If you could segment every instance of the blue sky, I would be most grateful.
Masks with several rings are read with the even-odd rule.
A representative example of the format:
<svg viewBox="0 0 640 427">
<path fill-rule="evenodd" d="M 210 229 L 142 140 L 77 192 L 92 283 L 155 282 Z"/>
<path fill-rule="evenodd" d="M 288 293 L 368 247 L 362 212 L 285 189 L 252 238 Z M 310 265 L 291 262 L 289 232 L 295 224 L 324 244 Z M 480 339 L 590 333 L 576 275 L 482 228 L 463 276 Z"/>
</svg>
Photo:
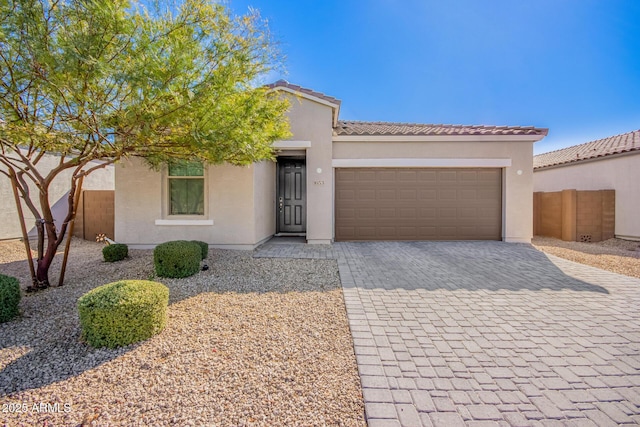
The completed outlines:
<svg viewBox="0 0 640 427">
<path fill-rule="evenodd" d="M 269 27 L 285 56 L 286 74 L 269 76 L 269 80 L 284 79 L 340 99 L 342 103 L 340 119 L 347 120 L 464 124 L 509 125 L 549 127 L 549 135 L 533 147 L 536 154 L 638 129 L 640 125 L 640 1 L 636 0 L 355 0 L 228 0 L 234 13 L 244 13 L 250 5 L 269 21 Z"/>
</svg>

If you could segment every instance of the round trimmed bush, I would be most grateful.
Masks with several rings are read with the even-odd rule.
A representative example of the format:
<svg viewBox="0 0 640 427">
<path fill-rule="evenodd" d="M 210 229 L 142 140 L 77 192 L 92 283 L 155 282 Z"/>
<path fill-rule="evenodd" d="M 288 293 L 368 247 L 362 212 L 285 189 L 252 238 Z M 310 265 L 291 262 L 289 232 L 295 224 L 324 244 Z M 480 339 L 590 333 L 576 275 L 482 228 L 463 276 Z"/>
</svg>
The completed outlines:
<svg viewBox="0 0 640 427">
<path fill-rule="evenodd" d="M 206 259 L 208 255 L 209 247 L 207 243 L 202 241 L 193 240 L 192 242 L 193 242 L 199 245 L 201 250 L 201 258 L 202 260 Z"/>
<path fill-rule="evenodd" d="M 80 297 L 77 304 L 82 332 L 82 336 L 92 347 L 104 347 L 113 348 L 127 345 L 148 339 L 162 331 L 166 324 L 166 317 L 169 294 L 169 289 L 161 283 L 143 280 L 124 280 L 97 287 Z"/>
<path fill-rule="evenodd" d="M 182 278 L 190 276 L 198 272 L 200 268 L 200 262 L 202 259 L 202 251 L 200 245 L 191 241 L 180 240 L 167 242 L 159 245 L 154 249 L 154 264 L 157 275 L 161 277 L 178 278 Z"/>
<path fill-rule="evenodd" d="M 19 303 L 21 298 L 19 282 L 16 278 L 0 274 L 0 323 L 7 322 L 19 314 Z"/>
<path fill-rule="evenodd" d="M 103 255 L 104 261 L 109 262 L 114 262 L 122 260 L 128 256 L 128 246 L 125 244 L 121 244 L 115 243 L 117 244 L 111 244 L 104 247 L 102 251 Z"/>
</svg>

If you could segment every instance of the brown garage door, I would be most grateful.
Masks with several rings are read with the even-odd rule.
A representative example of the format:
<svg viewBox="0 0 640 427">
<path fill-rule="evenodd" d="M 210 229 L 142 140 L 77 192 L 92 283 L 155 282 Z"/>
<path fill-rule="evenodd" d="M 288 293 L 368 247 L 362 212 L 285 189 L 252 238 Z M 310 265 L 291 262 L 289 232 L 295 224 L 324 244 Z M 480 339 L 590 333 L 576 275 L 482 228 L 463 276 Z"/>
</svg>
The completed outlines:
<svg viewBox="0 0 640 427">
<path fill-rule="evenodd" d="M 500 240 L 502 227 L 501 214 L 502 210 L 501 169 L 476 168 L 435 168 L 423 169 L 401 168 L 340 168 L 336 170 L 335 195 L 336 217 L 336 241 L 388 240 Z"/>
</svg>

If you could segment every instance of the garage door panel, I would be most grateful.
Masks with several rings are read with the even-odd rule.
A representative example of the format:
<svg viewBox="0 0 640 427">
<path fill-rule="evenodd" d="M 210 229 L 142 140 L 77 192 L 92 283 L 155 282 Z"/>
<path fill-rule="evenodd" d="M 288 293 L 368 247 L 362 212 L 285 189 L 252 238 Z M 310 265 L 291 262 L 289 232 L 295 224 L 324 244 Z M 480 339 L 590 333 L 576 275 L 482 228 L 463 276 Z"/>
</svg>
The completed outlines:
<svg viewBox="0 0 640 427">
<path fill-rule="evenodd" d="M 356 209 L 354 208 L 339 208 L 337 212 L 337 215 L 345 219 L 355 219 L 356 217 Z"/>
<path fill-rule="evenodd" d="M 497 189 L 486 188 L 482 188 L 477 190 L 477 198 L 481 200 L 490 200 L 496 198 L 500 195 L 500 191 L 496 190 Z"/>
<path fill-rule="evenodd" d="M 446 221 L 456 217 L 457 215 L 457 209 L 454 207 L 451 207 L 447 208 L 441 208 L 437 209 L 438 217 L 441 221 L 446 222 Z"/>
<path fill-rule="evenodd" d="M 458 179 L 460 184 L 465 185 L 475 185 L 475 184 L 478 179 L 478 172 L 474 170 L 475 171 L 461 171 L 458 175 Z"/>
<path fill-rule="evenodd" d="M 457 228 L 457 232 L 459 236 L 468 236 L 475 235 L 477 231 L 476 227 L 472 225 L 467 225 L 469 226 L 458 226 Z"/>
<path fill-rule="evenodd" d="M 457 197 L 458 198 L 456 189 L 452 189 L 449 188 L 445 189 L 439 189 L 438 194 L 438 199 L 445 200 L 457 200 Z"/>
<path fill-rule="evenodd" d="M 415 208 L 398 208 L 398 218 L 401 219 L 408 219 L 414 221 L 417 219 L 417 209 Z"/>
<path fill-rule="evenodd" d="M 415 183 L 417 179 L 417 171 L 413 170 L 400 170 L 402 171 L 398 171 L 397 175 L 398 181 L 405 183 Z"/>
<path fill-rule="evenodd" d="M 337 227 L 336 230 L 336 235 L 344 236 L 342 240 L 352 240 L 356 239 L 357 235 L 355 231 L 355 227 Z"/>
<path fill-rule="evenodd" d="M 336 240 L 418 240 L 501 239 L 502 217 L 501 169 L 454 169 L 373 168 L 340 169 L 336 170 Z"/>
<path fill-rule="evenodd" d="M 394 170 L 380 169 L 376 174 L 376 181 L 379 183 L 390 183 L 395 184 L 397 180 L 396 175 L 396 171 Z"/>
<path fill-rule="evenodd" d="M 376 218 L 376 210 L 373 206 L 372 208 L 361 208 L 357 210 L 357 216 L 356 214 L 357 219 L 362 221 L 371 220 L 375 222 Z"/>
<path fill-rule="evenodd" d="M 441 170 L 438 175 L 438 179 L 441 183 L 452 182 L 457 182 L 458 178 L 458 174 L 457 171 L 453 170 Z"/>
<path fill-rule="evenodd" d="M 406 189 L 401 189 L 398 191 L 399 195 L 398 199 L 401 201 L 413 201 L 417 200 L 417 191 L 414 189 L 408 189 L 404 188 Z"/>
<path fill-rule="evenodd" d="M 454 226 L 441 226 L 438 230 L 438 237 L 439 239 L 450 240 L 456 240 L 457 238 L 457 228 Z"/>
<path fill-rule="evenodd" d="M 356 190 L 350 189 L 341 189 L 336 192 L 336 198 L 342 200 L 356 199 L 355 194 L 356 196 Z"/>
<path fill-rule="evenodd" d="M 478 209 L 476 208 L 470 207 L 472 208 L 459 208 L 458 211 L 458 217 L 461 219 L 470 219 L 474 221 L 478 216 Z"/>
<path fill-rule="evenodd" d="M 421 238 L 421 240 L 435 240 L 437 237 L 437 228 L 434 226 L 422 226 L 418 228 L 419 232 L 418 234 Z"/>
<path fill-rule="evenodd" d="M 474 189 L 463 189 L 459 190 L 458 195 L 461 200 L 468 201 L 474 201 L 478 199 L 478 190 Z"/>
<path fill-rule="evenodd" d="M 397 233 L 400 238 L 404 238 L 404 240 L 411 239 L 415 236 L 417 235 L 417 229 L 416 227 L 406 226 L 401 226 L 397 227 Z"/>
<path fill-rule="evenodd" d="M 495 217 L 499 215 L 500 211 L 498 209 L 491 207 L 478 207 L 477 212 L 478 212 L 478 216 L 479 218 L 492 219 L 496 219 Z"/>
<path fill-rule="evenodd" d="M 395 201 L 397 197 L 397 190 L 393 189 L 380 189 L 376 191 L 376 197 L 378 202 L 392 201 L 396 202 Z"/>
<path fill-rule="evenodd" d="M 437 209 L 435 208 L 420 208 L 420 217 L 424 220 L 433 220 L 437 218 Z"/>
<path fill-rule="evenodd" d="M 371 234 L 375 235 L 377 230 L 377 232 L 378 236 L 382 239 L 388 238 L 394 238 L 397 234 L 395 226 L 380 226 L 375 228 L 371 229 Z M 363 228 L 363 233 L 365 230 L 365 228 Z M 366 229 L 370 229 L 368 226 Z"/>
<path fill-rule="evenodd" d="M 489 169 L 487 170 L 481 170 L 477 172 L 477 180 L 481 182 L 485 182 L 492 183 L 501 178 L 500 171 L 501 170 L 495 170 Z"/>
<path fill-rule="evenodd" d="M 421 201 L 432 201 L 436 199 L 437 199 L 437 194 L 438 194 L 436 189 L 426 189 L 420 188 L 418 191 L 418 199 Z"/>
<path fill-rule="evenodd" d="M 375 182 L 376 180 L 376 175 L 374 171 L 359 170 L 355 177 L 355 180 L 356 178 L 358 182 L 368 182 L 366 181 Z"/>
<path fill-rule="evenodd" d="M 357 192 L 357 198 L 360 202 L 369 201 L 375 201 L 376 199 L 376 191 L 373 189 L 358 189 Z"/>
<path fill-rule="evenodd" d="M 397 212 L 396 208 L 378 208 L 377 212 L 380 219 L 388 219 L 392 220 L 397 217 Z"/>
<path fill-rule="evenodd" d="M 424 169 L 422 170 L 418 170 L 417 175 L 417 179 L 419 182 L 427 184 L 428 183 L 434 183 L 436 182 L 438 178 L 438 174 L 436 170 L 434 169 L 426 170 L 428 169 Z"/>
<path fill-rule="evenodd" d="M 356 181 L 356 175 L 357 171 L 356 170 L 344 169 L 339 169 L 337 170 L 336 171 L 336 179 L 340 180 L 343 183 L 352 182 Z"/>
</svg>

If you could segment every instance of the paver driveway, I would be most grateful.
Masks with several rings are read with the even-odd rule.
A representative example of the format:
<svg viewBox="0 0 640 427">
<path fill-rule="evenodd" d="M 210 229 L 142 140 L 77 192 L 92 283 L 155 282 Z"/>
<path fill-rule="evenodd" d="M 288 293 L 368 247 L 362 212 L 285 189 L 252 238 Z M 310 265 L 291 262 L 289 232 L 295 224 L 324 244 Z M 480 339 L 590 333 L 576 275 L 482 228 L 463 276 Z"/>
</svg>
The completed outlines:
<svg viewBox="0 0 640 427">
<path fill-rule="evenodd" d="M 392 426 L 599 426 L 640 424 L 640 280 L 604 271 L 543 254 L 529 245 L 494 242 L 377 242 L 373 243 L 337 243 L 332 246 L 315 246 L 300 244 L 266 244 L 255 252 L 256 257 L 337 258 L 362 384 L 369 427 Z"/>
<path fill-rule="evenodd" d="M 332 246 L 337 256 L 362 384 L 369 426 L 411 426 L 502 425 L 506 426 L 549 425 L 603 426 L 640 424 L 640 280 L 607 272 L 546 255 L 527 245 L 492 242 L 376 242 L 372 243 L 339 243 Z"/>
</svg>

